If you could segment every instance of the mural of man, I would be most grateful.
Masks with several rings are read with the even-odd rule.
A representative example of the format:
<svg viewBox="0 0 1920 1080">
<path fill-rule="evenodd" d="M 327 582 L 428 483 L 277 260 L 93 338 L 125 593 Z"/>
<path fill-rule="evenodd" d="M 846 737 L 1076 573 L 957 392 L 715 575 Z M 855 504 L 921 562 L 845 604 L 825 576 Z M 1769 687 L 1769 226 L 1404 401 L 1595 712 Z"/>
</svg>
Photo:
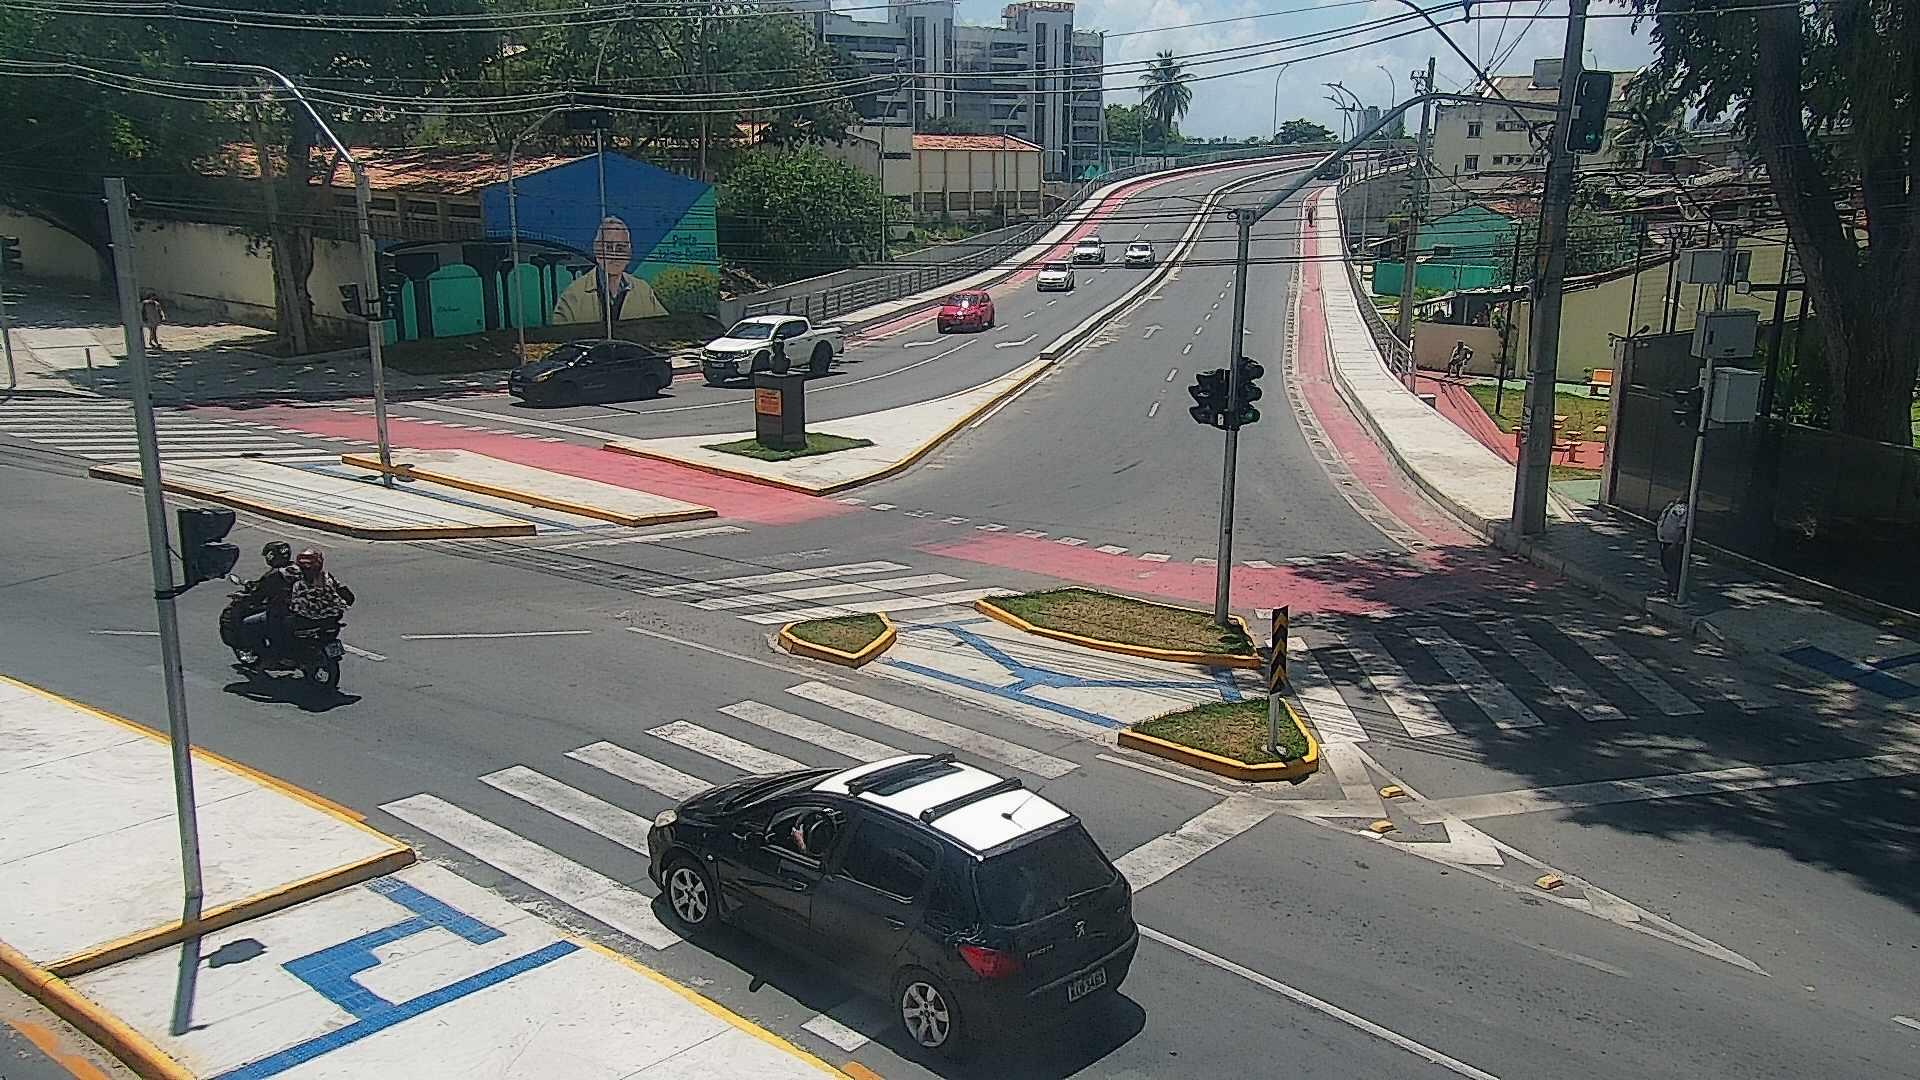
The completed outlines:
<svg viewBox="0 0 1920 1080">
<path fill-rule="evenodd" d="M 550 321 L 556 324 L 602 322 L 608 309 L 602 305 L 603 297 L 608 297 L 615 321 L 664 316 L 668 314 L 647 281 L 627 271 L 633 255 L 631 234 L 627 225 L 618 217 L 607 216 L 600 223 L 593 245 L 596 271 L 575 279 L 559 296 Z"/>
</svg>

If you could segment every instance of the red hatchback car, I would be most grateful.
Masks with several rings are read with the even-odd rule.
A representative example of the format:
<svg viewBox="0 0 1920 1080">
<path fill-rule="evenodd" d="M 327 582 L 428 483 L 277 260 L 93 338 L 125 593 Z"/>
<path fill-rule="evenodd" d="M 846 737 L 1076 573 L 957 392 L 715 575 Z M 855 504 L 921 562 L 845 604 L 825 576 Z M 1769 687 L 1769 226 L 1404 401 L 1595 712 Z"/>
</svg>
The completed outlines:
<svg viewBox="0 0 1920 1080">
<path fill-rule="evenodd" d="M 944 333 L 957 329 L 983 330 L 992 328 L 995 324 L 995 313 L 993 301 L 988 292 L 976 290 L 957 293 L 947 298 L 937 315 L 937 327 L 939 332 Z"/>
</svg>

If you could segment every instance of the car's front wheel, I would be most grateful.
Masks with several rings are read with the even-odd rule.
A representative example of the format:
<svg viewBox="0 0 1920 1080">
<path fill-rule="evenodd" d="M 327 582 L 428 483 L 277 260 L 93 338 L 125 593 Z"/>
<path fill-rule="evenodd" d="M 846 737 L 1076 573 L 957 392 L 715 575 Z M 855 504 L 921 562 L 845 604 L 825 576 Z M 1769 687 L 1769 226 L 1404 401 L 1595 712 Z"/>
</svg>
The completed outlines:
<svg viewBox="0 0 1920 1080">
<path fill-rule="evenodd" d="M 896 976 L 893 998 L 901 1029 L 912 1042 L 922 1050 L 952 1058 L 962 1057 L 967 1049 L 959 1008 L 947 984 L 923 969 L 908 968 Z"/>
<path fill-rule="evenodd" d="M 719 922 L 718 897 L 709 872 L 691 856 L 678 856 L 669 866 L 665 878 L 665 892 L 669 907 L 678 921 L 690 932 L 699 933 L 710 929 Z"/>
</svg>

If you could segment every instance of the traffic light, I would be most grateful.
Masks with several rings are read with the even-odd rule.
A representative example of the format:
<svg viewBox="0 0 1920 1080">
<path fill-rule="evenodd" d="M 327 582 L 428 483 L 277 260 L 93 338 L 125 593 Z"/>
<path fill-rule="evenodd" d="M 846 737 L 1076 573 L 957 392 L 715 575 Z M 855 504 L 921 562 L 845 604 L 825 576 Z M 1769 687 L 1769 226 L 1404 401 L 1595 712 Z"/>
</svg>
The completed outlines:
<svg viewBox="0 0 1920 1080">
<path fill-rule="evenodd" d="M 178 508 L 177 516 L 181 555 L 185 576 L 181 591 L 202 582 L 222 578 L 232 571 L 240 556 L 238 547 L 224 540 L 236 523 L 236 511 L 219 508 Z"/>
<path fill-rule="evenodd" d="M 1607 109 L 1612 95 L 1612 73 L 1605 71 L 1582 71 L 1576 83 L 1572 115 L 1566 135 L 1566 149 L 1573 154 L 1590 154 L 1599 151 L 1604 144 Z"/>
<path fill-rule="evenodd" d="M 1196 373 L 1194 386 L 1189 387 L 1189 392 L 1196 404 L 1188 410 L 1195 421 L 1208 426 L 1224 429 L 1228 399 L 1228 373 L 1224 368 Z"/>
<path fill-rule="evenodd" d="M 1671 389 L 1667 391 L 1676 404 L 1672 414 L 1676 421 L 1682 424 L 1689 430 L 1698 430 L 1704 398 L 1704 389 L 1699 386 Z"/>
<path fill-rule="evenodd" d="M 1260 416 L 1259 411 L 1251 404 L 1261 398 L 1263 392 L 1256 381 L 1264 375 L 1264 366 L 1252 359 L 1243 356 L 1237 361 L 1239 388 L 1239 405 L 1238 414 L 1232 426 L 1236 428 L 1257 422 Z"/>
<path fill-rule="evenodd" d="M 0 238 L 0 272 L 10 275 L 24 273 L 20 242 L 17 237 L 6 236 Z"/>
</svg>

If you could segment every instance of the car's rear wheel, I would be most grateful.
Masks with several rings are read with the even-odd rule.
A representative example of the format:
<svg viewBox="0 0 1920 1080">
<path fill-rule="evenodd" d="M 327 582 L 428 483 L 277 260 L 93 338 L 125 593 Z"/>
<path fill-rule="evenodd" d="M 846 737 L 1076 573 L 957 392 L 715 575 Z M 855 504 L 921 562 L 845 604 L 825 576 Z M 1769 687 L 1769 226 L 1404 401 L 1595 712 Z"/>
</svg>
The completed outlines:
<svg viewBox="0 0 1920 1080">
<path fill-rule="evenodd" d="M 951 1058 L 962 1057 L 967 1049 L 960 1012 L 951 992 L 943 981 L 923 969 L 908 968 L 896 977 L 893 997 L 901 1029 L 914 1045 L 925 1051 Z"/>
<path fill-rule="evenodd" d="M 811 354 L 809 365 L 810 373 L 817 376 L 823 376 L 829 373 L 832 359 L 832 347 L 823 341 L 816 344 Z"/>
<path fill-rule="evenodd" d="M 719 920 L 717 897 L 710 874 L 693 858 L 681 855 L 669 865 L 665 878 L 665 891 L 670 909 L 676 918 L 689 931 L 697 933 L 711 929 Z"/>
</svg>

